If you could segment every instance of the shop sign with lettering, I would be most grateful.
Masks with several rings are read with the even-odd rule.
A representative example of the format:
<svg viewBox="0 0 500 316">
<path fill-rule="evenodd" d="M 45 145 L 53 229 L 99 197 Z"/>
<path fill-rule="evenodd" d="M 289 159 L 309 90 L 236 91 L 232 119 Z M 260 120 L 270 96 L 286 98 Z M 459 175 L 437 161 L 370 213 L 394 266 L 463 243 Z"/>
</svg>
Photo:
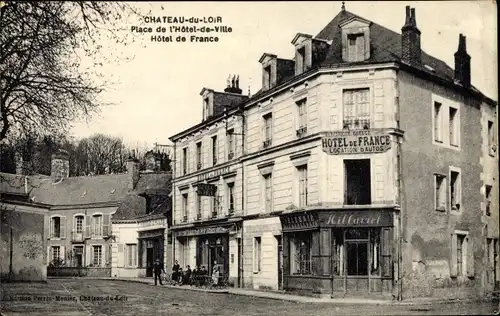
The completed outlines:
<svg viewBox="0 0 500 316">
<path fill-rule="evenodd" d="M 331 212 L 325 212 L 320 214 L 321 226 L 334 227 L 385 227 L 393 225 L 393 220 L 392 213 L 388 212 L 380 211 L 333 211 Z"/>
<path fill-rule="evenodd" d="M 352 130 L 350 131 L 328 132 L 322 137 L 322 147 L 324 152 L 334 155 L 343 154 L 348 154 L 381 153 L 386 151 L 391 148 L 391 136 L 386 134 L 383 130 Z"/>
<path fill-rule="evenodd" d="M 229 167 L 230 166 L 214 170 L 197 176 L 197 181 L 205 181 L 203 180 L 214 178 L 230 173 Z"/>
<path fill-rule="evenodd" d="M 312 213 L 300 213 L 302 214 L 297 214 L 285 216 L 281 216 L 281 221 L 284 232 L 285 231 L 305 229 L 316 228 L 318 227 L 318 223 L 314 217 Z"/>
<path fill-rule="evenodd" d="M 159 226 L 167 226 L 167 219 L 163 218 L 164 219 L 158 219 L 141 222 L 138 223 L 139 227 Z"/>
<path fill-rule="evenodd" d="M 154 229 L 156 230 L 151 230 L 139 232 L 139 238 L 154 238 L 163 237 L 164 235 L 164 229 Z"/>
<path fill-rule="evenodd" d="M 218 227 L 204 227 L 192 229 L 180 230 L 176 232 L 176 236 L 194 236 L 198 235 L 217 234 L 223 234 L 228 233 L 228 229 L 224 227 L 216 226 Z"/>
</svg>

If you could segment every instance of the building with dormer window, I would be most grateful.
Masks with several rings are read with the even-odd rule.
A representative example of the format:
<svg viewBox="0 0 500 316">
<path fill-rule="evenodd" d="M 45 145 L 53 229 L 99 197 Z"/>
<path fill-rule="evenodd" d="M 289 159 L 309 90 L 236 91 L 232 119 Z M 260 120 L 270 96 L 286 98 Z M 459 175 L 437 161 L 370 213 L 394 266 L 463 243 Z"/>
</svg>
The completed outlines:
<svg viewBox="0 0 500 316">
<path fill-rule="evenodd" d="M 460 34 L 454 69 L 423 51 L 420 42 L 422 34 L 417 26 L 415 9 L 408 7 L 400 34 L 345 10 L 345 6 L 316 36 L 299 33 L 292 39 L 296 57 L 291 61 L 266 52 L 259 60 L 262 66 L 262 89 L 238 105 L 237 121 L 241 124 L 241 151 L 238 155 L 238 193 L 236 203 L 241 221 L 236 237 L 237 255 L 239 285 L 256 289 L 274 289 L 327 297 L 366 296 L 399 300 L 416 296 L 457 297 L 484 295 L 492 291 L 499 280 L 498 172 L 497 141 L 497 103 L 472 86 L 470 72 L 471 62 L 466 50 L 466 37 Z M 187 176 L 176 179 L 175 219 L 180 220 L 183 211 L 197 208 L 188 199 L 192 185 L 180 184 Z M 204 125 L 198 125 L 172 138 L 183 155 L 183 147 L 193 146 Z M 192 141 L 178 142 L 190 132 Z M 200 252 L 191 251 L 193 257 L 205 256 Z"/>
</svg>

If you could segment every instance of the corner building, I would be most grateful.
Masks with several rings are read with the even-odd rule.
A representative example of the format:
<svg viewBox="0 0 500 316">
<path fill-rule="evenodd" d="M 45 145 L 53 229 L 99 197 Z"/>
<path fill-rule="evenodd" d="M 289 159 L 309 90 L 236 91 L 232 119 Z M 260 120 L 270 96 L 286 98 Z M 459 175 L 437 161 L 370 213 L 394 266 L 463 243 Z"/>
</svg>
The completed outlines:
<svg viewBox="0 0 500 316">
<path fill-rule="evenodd" d="M 262 89 L 241 104 L 243 134 L 242 155 L 238 160 L 241 170 L 242 243 L 238 250 L 242 257 L 240 284 L 253 289 L 278 289 L 308 295 L 337 297 L 360 296 L 402 300 L 413 297 L 459 297 L 483 296 L 493 291 L 499 280 L 498 209 L 497 103 L 484 95 L 471 84 L 471 62 L 466 50 L 466 38 L 460 33 L 454 68 L 422 51 L 420 41 L 421 33 L 417 26 L 415 10 L 407 6 L 401 35 L 343 9 L 317 36 L 299 33 L 291 40 L 296 57 L 291 61 L 266 52 L 259 61 L 262 65 Z"/>
</svg>

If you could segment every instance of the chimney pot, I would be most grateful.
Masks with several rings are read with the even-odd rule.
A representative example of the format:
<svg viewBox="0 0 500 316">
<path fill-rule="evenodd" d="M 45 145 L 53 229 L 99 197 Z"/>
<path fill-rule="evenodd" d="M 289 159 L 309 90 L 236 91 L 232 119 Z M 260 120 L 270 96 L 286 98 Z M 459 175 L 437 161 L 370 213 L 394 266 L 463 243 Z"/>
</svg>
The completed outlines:
<svg viewBox="0 0 500 316">
<path fill-rule="evenodd" d="M 405 25 L 403 26 L 410 26 L 411 24 L 411 11 L 410 6 L 406 6 L 406 14 Z"/>
<path fill-rule="evenodd" d="M 457 52 L 454 54 L 455 60 L 455 71 L 454 69 L 455 76 L 455 80 L 461 83 L 464 87 L 469 87 L 471 83 L 471 66 L 470 59 L 471 61 L 470 55 L 467 54 L 466 47 L 466 38 L 463 34 L 459 34 L 459 43 Z"/>
<path fill-rule="evenodd" d="M 408 64 L 415 65 L 421 65 L 421 48 L 420 35 L 421 33 L 418 29 L 416 25 L 415 13 L 415 9 L 409 7 L 411 6 L 406 6 L 406 17 L 404 26 L 402 28 L 402 36 L 401 59 L 402 61 Z"/>
<path fill-rule="evenodd" d="M 417 26 L 416 23 L 416 17 L 415 8 L 411 8 L 411 22 L 412 26 L 416 27 Z"/>
</svg>

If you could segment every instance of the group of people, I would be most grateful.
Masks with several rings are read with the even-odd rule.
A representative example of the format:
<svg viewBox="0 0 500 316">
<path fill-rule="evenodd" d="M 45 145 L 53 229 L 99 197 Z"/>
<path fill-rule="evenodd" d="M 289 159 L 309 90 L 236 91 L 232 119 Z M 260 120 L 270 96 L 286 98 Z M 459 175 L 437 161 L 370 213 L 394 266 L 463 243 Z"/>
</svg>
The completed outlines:
<svg viewBox="0 0 500 316">
<path fill-rule="evenodd" d="M 201 286 L 206 284 L 208 280 L 209 276 L 209 271 L 203 266 L 196 266 L 192 271 L 189 265 L 187 265 L 185 271 L 181 268 L 177 260 L 173 266 L 172 271 L 172 283 L 179 285 L 190 285 Z M 211 274 L 212 284 L 216 286 L 219 284 L 220 274 L 221 267 L 214 261 L 214 267 Z"/>
</svg>

